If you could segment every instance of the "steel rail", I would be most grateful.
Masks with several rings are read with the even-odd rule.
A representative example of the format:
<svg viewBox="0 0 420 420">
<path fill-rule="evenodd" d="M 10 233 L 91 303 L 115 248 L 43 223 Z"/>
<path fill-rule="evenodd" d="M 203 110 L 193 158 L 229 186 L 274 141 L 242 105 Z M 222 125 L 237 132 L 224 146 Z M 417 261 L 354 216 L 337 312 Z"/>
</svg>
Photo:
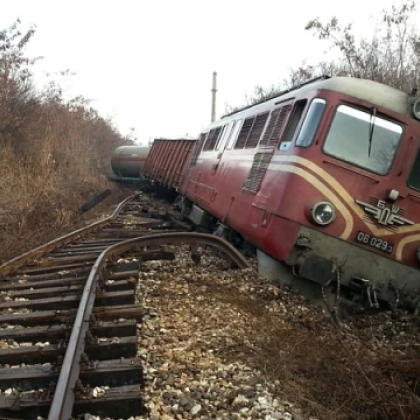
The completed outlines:
<svg viewBox="0 0 420 420">
<path fill-rule="evenodd" d="M 134 248 L 152 245 L 167 245 L 184 243 L 195 244 L 203 244 L 215 247 L 222 251 L 240 268 L 251 268 L 250 264 L 230 243 L 219 237 L 208 234 L 185 232 L 176 232 L 151 235 L 124 241 L 109 247 L 99 255 L 92 269 L 85 286 L 76 316 L 58 380 L 55 393 L 50 408 L 48 420 L 68 420 L 71 416 L 75 399 L 75 387 L 80 371 L 80 360 L 84 351 L 85 339 L 96 295 L 96 286 L 101 269 L 108 258 L 114 257 Z"/>
<path fill-rule="evenodd" d="M 118 216 L 125 204 L 135 198 L 138 195 L 134 195 L 128 197 L 122 201 L 111 215 L 100 221 L 83 228 L 77 230 L 63 236 L 55 239 L 32 250 L 22 254 L 0 265 L 0 276 L 4 276 L 23 265 L 27 260 L 32 259 L 42 254 L 50 251 L 54 249 L 58 246 L 63 245 L 73 240 L 82 235 L 93 231 L 105 225 Z"/>
</svg>

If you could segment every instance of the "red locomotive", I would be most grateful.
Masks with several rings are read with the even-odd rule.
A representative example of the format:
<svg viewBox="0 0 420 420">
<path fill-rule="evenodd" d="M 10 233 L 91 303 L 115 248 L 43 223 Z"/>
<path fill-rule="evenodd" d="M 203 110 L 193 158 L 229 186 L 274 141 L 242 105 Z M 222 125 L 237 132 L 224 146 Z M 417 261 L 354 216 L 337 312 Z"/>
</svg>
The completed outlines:
<svg viewBox="0 0 420 420">
<path fill-rule="evenodd" d="M 145 165 L 143 175 L 153 181 L 159 181 L 147 167 L 159 167 L 167 186 L 175 188 L 182 198 L 183 209 L 198 226 L 227 237 L 235 235 L 256 248 L 260 266 L 268 277 L 279 276 L 286 266 L 296 277 L 323 285 L 336 285 L 350 298 L 363 299 L 371 306 L 378 306 L 378 301 L 401 302 L 418 310 L 420 303 L 420 138 L 420 100 L 406 93 L 376 82 L 355 78 L 323 76 L 284 92 L 269 100 L 228 115 L 207 127 L 201 134 L 192 152 L 186 148 L 183 156 L 169 150 L 170 144 L 154 143 Z M 169 169 L 183 166 L 182 173 Z M 158 164 L 158 154 L 162 163 Z"/>
</svg>

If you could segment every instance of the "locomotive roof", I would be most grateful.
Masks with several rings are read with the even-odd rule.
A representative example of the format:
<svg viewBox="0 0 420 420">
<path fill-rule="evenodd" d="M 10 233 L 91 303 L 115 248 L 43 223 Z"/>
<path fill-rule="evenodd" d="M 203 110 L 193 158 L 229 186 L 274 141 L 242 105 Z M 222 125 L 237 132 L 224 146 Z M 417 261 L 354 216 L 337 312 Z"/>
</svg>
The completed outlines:
<svg viewBox="0 0 420 420">
<path fill-rule="evenodd" d="M 409 105 L 409 95 L 402 91 L 384 84 L 370 80 L 350 77 L 332 77 L 327 79 L 315 80 L 314 81 L 286 92 L 266 101 L 225 116 L 222 120 L 235 116 L 245 116 L 254 114 L 273 106 L 277 102 L 292 98 L 298 93 L 303 93 L 315 90 L 329 90 L 343 93 L 361 100 L 369 102 L 377 106 L 381 106 L 397 113 L 412 117 Z M 211 124 L 208 128 L 219 125 L 220 121 Z"/>
</svg>

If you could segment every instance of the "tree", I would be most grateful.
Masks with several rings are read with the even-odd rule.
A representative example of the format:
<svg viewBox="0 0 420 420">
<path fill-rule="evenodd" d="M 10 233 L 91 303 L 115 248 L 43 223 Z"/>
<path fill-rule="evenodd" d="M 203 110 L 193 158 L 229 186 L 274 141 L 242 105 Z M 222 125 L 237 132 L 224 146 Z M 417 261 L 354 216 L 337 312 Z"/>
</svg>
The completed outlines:
<svg viewBox="0 0 420 420">
<path fill-rule="evenodd" d="M 25 140 L 21 128 L 25 121 L 29 119 L 37 100 L 32 84 L 30 66 L 41 57 L 29 58 L 25 56 L 25 49 L 35 32 L 35 28 L 31 28 L 27 31 L 23 33 L 19 30 L 20 21 L 17 20 L 7 29 L 0 31 L 0 141 L 10 144 L 17 150 L 23 150 L 22 144 Z"/>
<path fill-rule="evenodd" d="M 304 61 L 297 69 L 293 69 L 288 77 L 280 85 L 267 88 L 256 86 L 253 95 L 246 97 L 246 104 L 248 105 L 265 100 L 268 95 L 272 95 L 280 91 L 300 84 L 312 78 L 325 74 L 333 76 L 349 76 L 369 79 L 409 92 L 420 85 L 420 34 L 416 30 L 414 24 L 414 15 L 416 11 L 416 4 L 414 0 L 406 0 L 398 6 L 393 5 L 390 10 L 384 10 L 378 22 L 372 39 L 362 38 L 358 40 L 354 32 L 352 24 L 342 25 L 336 17 L 332 17 L 326 23 L 317 18 L 308 22 L 305 29 L 312 32 L 321 40 L 329 42 L 332 49 L 337 49 L 341 56 L 335 61 L 322 61 L 314 65 L 309 65 Z"/>
<path fill-rule="evenodd" d="M 416 11 L 416 4 L 414 0 L 408 0 L 397 7 L 393 5 L 390 11 L 383 11 L 380 22 L 377 26 L 373 38 L 369 40 L 363 38 L 358 42 L 353 32 L 352 24 L 343 27 L 335 16 L 326 23 L 322 23 L 318 18 L 311 21 L 307 24 L 305 29 L 313 31 L 319 39 L 329 41 L 333 48 L 338 48 L 342 55 L 341 59 L 334 63 L 331 69 L 335 75 L 344 75 L 369 79 L 383 83 L 405 91 L 410 91 L 419 83 L 420 45 L 420 36 L 416 31 L 413 24 L 413 16 Z M 324 70 L 328 63 L 320 63 L 317 68 Z"/>
</svg>

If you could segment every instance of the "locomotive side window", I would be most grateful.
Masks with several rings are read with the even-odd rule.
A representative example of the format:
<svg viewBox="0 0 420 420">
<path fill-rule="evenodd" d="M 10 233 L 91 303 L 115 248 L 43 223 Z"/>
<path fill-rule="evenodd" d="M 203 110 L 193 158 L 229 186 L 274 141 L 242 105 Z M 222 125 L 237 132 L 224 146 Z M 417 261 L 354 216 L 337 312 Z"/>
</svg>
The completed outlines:
<svg viewBox="0 0 420 420">
<path fill-rule="evenodd" d="M 233 123 L 230 131 L 227 136 L 227 143 L 225 149 L 230 149 L 232 145 L 233 140 L 233 136 L 237 129 L 238 124 L 239 126 L 239 121 L 233 121 Z"/>
<path fill-rule="evenodd" d="M 388 173 L 394 159 L 401 137 L 403 131 L 401 126 L 397 124 L 380 117 L 376 116 L 376 110 L 374 107 L 371 113 L 362 111 L 346 105 L 340 105 L 337 110 L 333 120 L 323 148 L 325 153 L 336 158 L 378 174 L 383 175 Z"/>
<path fill-rule="evenodd" d="M 198 157 L 201 151 L 203 145 L 209 133 L 207 132 L 203 133 L 202 132 L 193 150 L 190 162 L 190 167 L 192 167 L 196 165 L 197 163 Z"/>
<path fill-rule="evenodd" d="M 232 124 L 231 123 L 224 126 L 221 134 L 220 134 L 215 147 L 215 150 L 219 150 L 221 146 L 225 141 L 229 134 L 232 128 Z"/>
<path fill-rule="evenodd" d="M 229 137 L 228 143 L 226 148 L 229 150 L 230 149 L 231 149 L 237 137 L 239 130 L 240 129 L 242 120 L 237 120 L 231 132 L 230 139 Z"/>
<path fill-rule="evenodd" d="M 302 125 L 298 136 L 296 140 L 296 146 L 301 147 L 307 147 L 311 146 L 313 142 L 326 105 L 326 101 L 319 98 L 315 98 L 311 103 L 304 121 Z"/>
<path fill-rule="evenodd" d="M 218 127 L 216 128 L 211 130 L 204 146 L 203 151 L 206 151 L 213 150 L 219 136 L 222 127 Z"/>
<path fill-rule="evenodd" d="M 243 149 L 254 148 L 258 145 L 260 138 L 265 126 L 269 116 L 269 112 L 265 112 L 258 115 L 247 118 L 245 120 L 241 130 L 237 141 L 234 147 L 236 149 Z"/>
<path fill-rule="evenodd" d="M 238 139 L 234 147 L 236 149 L 240 149 L 244 148 L 254 122 L 254 117 L 250 117 L 245 119 L 244 123 L 238 137 Z"/>
<path fill-rule="evenodd" d="M 227 132 L 228 125 L 226 124 L 221 128 L 223 129 L 219 132 L 219 136 L 217 138 L 216 144 L 214 148 L 216 150 L 218 150 L 225 136 L 226 130 Z"/>
<path fill-rule="evenodd" d="M 267 127 L 259 144 L 259 147 L 275 147 L 278 141 L 283 128 L 287 120 L 291 106 L 290 104 L 285 104 L 282 106 L 280 106 L 272 111 Z"/>
<path fill-rule="evenodd" d="M 253 123 L 250 134 L 249 135 L 245 145 L 245 148 L 252 148 L 256 147 L 260 139 L 262 133 L 267 121 L 269 114 L 269 112 L 265 112 L 256 116 Z"/>
<path fill-rule="evenodd" d="M 291 118 L 290 119 L 283 140 L 282 138 L 282 142 L 291 142 L 294 136 L 296 129 L 298 125 L 301 120 L 307 101 L 308 100 L 304 99 L 296 102 L 293 109 Z"/>
<path fill-rule="evenodd" d="M 409 187 L 414 189 L 420 191 L 420 148 L 416 156 L 415 160 L 408 178 L 408 185 Z"/>
</svg>

